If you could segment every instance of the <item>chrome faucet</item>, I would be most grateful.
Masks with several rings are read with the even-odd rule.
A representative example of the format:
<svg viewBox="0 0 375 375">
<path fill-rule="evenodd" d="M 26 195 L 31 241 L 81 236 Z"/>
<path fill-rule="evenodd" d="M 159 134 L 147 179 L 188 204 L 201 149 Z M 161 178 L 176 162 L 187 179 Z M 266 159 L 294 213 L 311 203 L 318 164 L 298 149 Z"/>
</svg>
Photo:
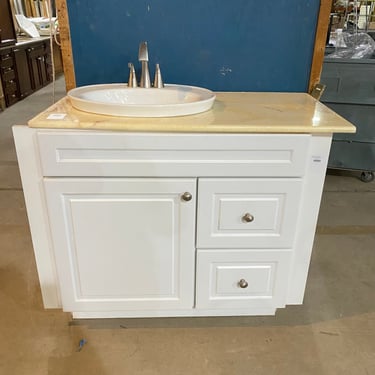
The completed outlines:
<svg viewBox="0 0 375 375">
<path fill-rule="evenodd" d="M 128 87 L 136 87 L 138 86 L 136 78 L 135 69 L 133 63 L 128 62 L 130 63 L 128 63 L 129 70 Z"/>
<path fill-rule="evenodd" d="M 140 46 L 139 47 L 138 60 L 141 62 L 142 66 L 141 76 L 140 80 L 140 84 L 139 86 L 143 88 L 150 88 L 151 86 L 150 76 L 148 66 L 148 61 L 149 61 L 148 57 L 148 53 L 147 42 L 141 42 Z"/>
<path fill-rule="evenodd" d="M 148 53 L 147 42 L 141 42 L 139 47 L 138 60 L 142 63 L 141 79 L 140 77 L 139 87 L 144 88 L 148 88 L 152 87 L 150 77 L 148 65 L 149 58 L 148 57 Z M 159 64 L 156 64 L 155 71 L 155 75 L 153 85 L 154 88 L 160 88 L 165 87 L 161 75 L 160 68 Z M 137 87 L 138 85 L 136 79 L 134 65 L 131 63 L 129 63 L 128 66 L 130 70 L 129 72 L 128 87 Z"/>
</svg>

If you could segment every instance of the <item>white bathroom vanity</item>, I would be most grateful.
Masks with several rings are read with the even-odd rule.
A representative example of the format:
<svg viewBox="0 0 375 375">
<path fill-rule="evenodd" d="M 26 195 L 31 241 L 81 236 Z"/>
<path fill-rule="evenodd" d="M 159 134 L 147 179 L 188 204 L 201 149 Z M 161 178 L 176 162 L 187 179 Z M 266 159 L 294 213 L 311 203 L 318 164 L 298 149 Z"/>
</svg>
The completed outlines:
<svg viewBox="0 0 375 375">
<path fill-rule="evenodd" d="M 218 93 L 212 110 L 197 115 L 168 118 L 128 118 L 90 114 L 72 108 L 68 98 L 63 99 L 24 125 L 13 128 L 35 255 L 45 308 L 60 308 L 73 313 L 73 318 L 268 315 L 289 304 L 302 304 L 331 141 L 333 132 L 355 132 L 355 127 L 307 94 L 285 93 Z"/>
</svg>

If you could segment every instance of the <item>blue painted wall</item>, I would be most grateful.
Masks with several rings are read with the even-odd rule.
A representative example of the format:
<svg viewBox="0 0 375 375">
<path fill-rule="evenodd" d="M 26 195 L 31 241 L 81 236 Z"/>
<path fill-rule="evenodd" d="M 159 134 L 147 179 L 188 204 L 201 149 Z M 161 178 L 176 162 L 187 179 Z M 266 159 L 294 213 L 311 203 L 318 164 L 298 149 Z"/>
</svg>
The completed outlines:
<svg viewBox="0 0 375 375">
<path fill-rule="evenodd" d="M 127 63 L 132 60 L 138 69 L 139 64 L 137 60 L 139 43 L 144 40 L 148 41 L 151 74 L 155 63 L 160 63 L 164 82 L 203 86 L 216 91 L 292 91 L 307 92 L 320 0 L 147 0 L 67 0 L 68 7 L 77 86 L 96 83 L 126 82 L 128 75 Z"/>
</svg>

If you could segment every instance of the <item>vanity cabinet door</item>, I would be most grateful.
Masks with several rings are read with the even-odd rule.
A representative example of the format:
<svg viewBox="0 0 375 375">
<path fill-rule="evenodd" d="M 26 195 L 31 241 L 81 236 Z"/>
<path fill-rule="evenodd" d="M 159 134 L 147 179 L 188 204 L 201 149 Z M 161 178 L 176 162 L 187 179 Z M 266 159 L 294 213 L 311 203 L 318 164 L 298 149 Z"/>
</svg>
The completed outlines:
<svg viewBox="0 0 375 375">
<path fill-rule="evenodd" d="M 46 178 L 44 182 L 54 250 L 64 310 L 75 312 L 176 309 L 193 307 L 194 297 L 195 247 L 194 243 L 195 223 L 196 179 L 93 179 Z"/>
<path fill-rule="evenodd" d="M 25 47 L 21 46 L 13 49 L 17 71 L 18 81 L 18 89 L 19 99 L 22 99 L 29 95 L 33 92 L 32 83 L 30 75 L 30 72 L 28 64 L 27 55 Z"/>
<path fill-rule="evenodd" d="M 44 86 L 51 80 L 50 48 L 48 42 L 44 42 L 39 44 L 34 44 L 28 48 L 26 50 L 30 74 L 32 89 L 37 90 Z"/>
</svg>

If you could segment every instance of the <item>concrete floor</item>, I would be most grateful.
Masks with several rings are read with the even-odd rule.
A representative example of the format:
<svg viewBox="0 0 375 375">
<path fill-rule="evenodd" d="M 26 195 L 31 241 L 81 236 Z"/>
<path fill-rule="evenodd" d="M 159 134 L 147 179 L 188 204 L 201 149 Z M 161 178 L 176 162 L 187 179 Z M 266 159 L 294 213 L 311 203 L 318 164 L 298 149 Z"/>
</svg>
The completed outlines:
<svg viewBox="0 0 375 375">
<path fill-rule="evenodd" d="M 339 375 L 368 375 L 375 373 L 375 183 L 362 183 L 351 173 L 332 173 L 327 176 L 304 305 L 288 307 L 278 311 L 275 317 L 141 319 L 129 319 L 72 321 L 70 315 L 59 310 L 47 310 L 43 309 L 11 130 L 12 124 L 22 124 L 52 103 L 52 84 L 0 114 L 0 374 L 30 375 L 105 374 L 148 374 L 194 374 Z M 56 99 L 64 95 L 64 82 L 61 76 L 56 83 Z M 83 338 L 86 342 L 81 351 L 77 348 Z"/>
</svg>

